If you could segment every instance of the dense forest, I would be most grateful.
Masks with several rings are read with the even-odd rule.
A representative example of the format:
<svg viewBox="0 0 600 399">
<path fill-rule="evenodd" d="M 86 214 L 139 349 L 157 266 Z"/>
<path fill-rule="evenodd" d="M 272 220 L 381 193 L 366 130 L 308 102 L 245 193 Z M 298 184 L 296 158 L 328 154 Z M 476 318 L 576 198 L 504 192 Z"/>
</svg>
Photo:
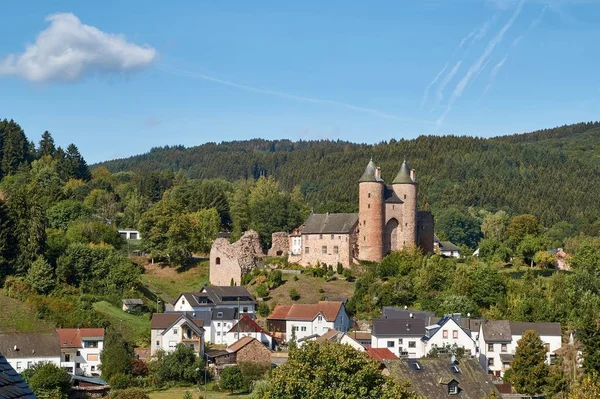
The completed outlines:
<svg viewBox="0 0 600 399">
<path fill-rule="evenodd" d="M 315 211 L 328 211 L 355 210 L 357 206 L 357 180 L 371 156 L 381 168 L 384 179 L 391 180 L 405 157 L 415 170 L 419 181 L 421 206 L 428 206 L 434 211 L 456 206 L 464 210 L 469 207 L 482 208 L 491 211 L 504 210 L 511 214 L 531 213 L 537 216 L 544 225 L 551 226 L 560 221 L 568 221 L 584 231 L 597 230 L 594 226 L 600 215 L 600 170 L 596 164 L 600 153 L 600 122 L 571 125 L 530 133 L 486 139 L 474 137 L 442 136 L 422 136 L 412 140 L 393 140 L 373 145 L 357 144 L 341 141 L 323 141 L 255 140 L 205 144 L 190 148 L 180 146 L 155 148 L 146 154 L 99 164 L 113 173 L 123 171 L 145 172 L 184 171 L 187 177 L 202 179 L 222 178 L 231 181 L 243 179 L 256 179 L 261 176 L 273 176 L 286 191 L 298 185 L 302 194 Z"/>
</svg>

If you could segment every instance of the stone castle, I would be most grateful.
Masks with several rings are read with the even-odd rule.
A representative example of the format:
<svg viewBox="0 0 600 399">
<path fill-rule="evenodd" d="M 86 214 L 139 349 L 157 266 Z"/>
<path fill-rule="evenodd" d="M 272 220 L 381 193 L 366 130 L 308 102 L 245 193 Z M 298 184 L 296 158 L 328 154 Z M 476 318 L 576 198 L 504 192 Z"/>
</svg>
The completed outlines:
<svg viewBox="0 0 600 399">
<path fill-rule="evenodd" d="M 360 261 L 378 262 L 391 252 L 407 248 L 420 247 L 425 253 L 432 253 L 434 240 L 434 221 L 430 212 L 417 210 L 418 185 L 415 174 L 404 161 L 392 182 L 388 185 L 382 180 L 380 168 L 371 160 L 358 181 L 359 199 L 359 213 L 341 213 L 311 214 L 304 223 L 292 233 L 274 233 L 272 246 L 268 253 L 272 256 L 288 255 L 288 261 L 306 266 L 320 264 L 325 264 L 335 266 L 339 263 L 347 268 Z M 244 243 L 251 238 L 246 236 L 241 242 L 230 244 L 224 239 L 218 239 L 212 247 L 210 259 L 210 280 L 212 284 L 219 285 L 240 284 L 241 276 L 254 266 L 259 255 L 255 244 Z M 246 253 L 248 248 L 252 248 L 251 253 Z"/>
</svg>

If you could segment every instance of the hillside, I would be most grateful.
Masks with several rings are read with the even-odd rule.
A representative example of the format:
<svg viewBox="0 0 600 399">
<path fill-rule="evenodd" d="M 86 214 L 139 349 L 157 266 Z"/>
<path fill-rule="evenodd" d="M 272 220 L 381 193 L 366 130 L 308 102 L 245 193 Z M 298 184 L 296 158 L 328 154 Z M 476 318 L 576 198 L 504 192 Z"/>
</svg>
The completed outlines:
<svg viewBox="0 0 600 399">
<path fill-rule="evenodd" d="M 600 170 L 597 165 L 600 154 L 600 123 L 584 123 L 529 133 L 485 139 L 474 137 L 444 136 L 422 136 L 412 140 L 394 140 L 373 145 L 357 144 L 341 141 L 323 141 L 255 140 L 205 144 L 189 148 L 179 146 L 152 149 L 149 153 L 128 158 L 100 163 L 111 171 L 153 172 L 183 170 L 191 178 L 221 178 L 229 180 L 256 178 L 262 175 L 273 175 L 286 190 L 298 185 L 307 200 L 319 211 L 356 210 L 357 196 L 356 183 L 371 155 L 381 169 L 384 179 L 392 179 L 404 157 L 416 171 L 420 183 L 421 205 L 429 204 L 433 210 L 455 205 L 461 207 L 478 207 L 490 210 L 504 209 L 512 213 L 532 213 L 537 215 L 547 227 L 563 219 L 581 225 L 595 222 L 600 214 Z"/>
</svg>

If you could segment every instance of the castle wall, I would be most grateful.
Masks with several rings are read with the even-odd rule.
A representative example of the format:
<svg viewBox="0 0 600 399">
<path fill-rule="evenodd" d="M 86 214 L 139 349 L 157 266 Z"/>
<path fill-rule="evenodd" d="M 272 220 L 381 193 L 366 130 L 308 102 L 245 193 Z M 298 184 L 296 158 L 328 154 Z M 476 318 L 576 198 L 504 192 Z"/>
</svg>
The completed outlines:
<svg viewBox="0 0 600 399">
<path fill-rule="evenodd" d="M 393 184 L 393 190 L 404 203 L 403 206 L 403 219 L 400 225 L 400 234 L 397 235 L 397 245 L 399 249 L 414 247 L 417 243 L 417 186 L 416 182 L 411 184 Z"/>
<path fill-rule="evenodd" d="M 272 242 L 271 247 L 268 251 L 268 256 L 274 257 L 277 256 L 286 256 L 290 249 L 290 240 L 289 235 L 285 232 L 276 232 L 272 234 Z"/>
<path fill-rule="evenodd" d="M 225 238 L 219 238 L 214 241 L 210 254 L 210 263 L 209 276 L 211 284 L 221 286 L 229 286 L 233 280 L 235 285 L 241 285 L 241 279 L 243 275 L 249 272 L 256 267 L 258 259 L 263 256 L 262 250 L 260 246 L 260 238 L 257 232 L 251 230 L 244 233 L 238 241 L 231 243 Z"/>
<path fill-rule="evenodd" d="M 359 186 L 359 235 L 360 259 L 368 261 L 379 262 L 383 257 L 383 232 L 385 217 L 384 198 L 384 184 L 381 182 L 361 182 Z"/>
<path fill-rule="evenodd" d="M 424 253 L 434 253 L 434 219 L 432 214 L 428 211 L 417 211 L 417 240 L 418 246 L 422 249 Z"/>
<path fill-rule="evenodd" d="M 353 251 L 352 252 L 353 242 L 352 238 L 353 234 L 302 234 L 303 245 L 301 258 L 299 264 L 303 266 L 315 266 L 319 263 L 329 265 L 336 267 L 338 262 L 342 264 L 344 268 L 351 268 Z M 308 247 L 308 253 L 305 251 Z"/>
</svg>

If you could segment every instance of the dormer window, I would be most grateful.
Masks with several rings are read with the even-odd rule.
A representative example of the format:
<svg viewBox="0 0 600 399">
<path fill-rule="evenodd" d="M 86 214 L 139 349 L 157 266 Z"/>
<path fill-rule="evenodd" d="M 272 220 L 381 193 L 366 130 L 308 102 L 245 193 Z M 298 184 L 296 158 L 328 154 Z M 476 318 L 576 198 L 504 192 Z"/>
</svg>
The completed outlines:
<svg viewBox="0 0 600 399">
<path fill-rule="evenodd" d="M 318 315 L 317 318 L 317 320 L 320 324 L 322 321 L 322 315 Z"/>
<path fill-rule="evenodd" d="M 223 316 L 223 312 L 217 312 L 217 318 L 222 318 Z"/>
<path fill-rule="evenodd" d="M 457 395 L 459 390 L 458 387 L 458 383 L 457 383 L 454 381 L 449 384 L 448 385 L 448 394 L 451 395 Z"/>
</svg>

